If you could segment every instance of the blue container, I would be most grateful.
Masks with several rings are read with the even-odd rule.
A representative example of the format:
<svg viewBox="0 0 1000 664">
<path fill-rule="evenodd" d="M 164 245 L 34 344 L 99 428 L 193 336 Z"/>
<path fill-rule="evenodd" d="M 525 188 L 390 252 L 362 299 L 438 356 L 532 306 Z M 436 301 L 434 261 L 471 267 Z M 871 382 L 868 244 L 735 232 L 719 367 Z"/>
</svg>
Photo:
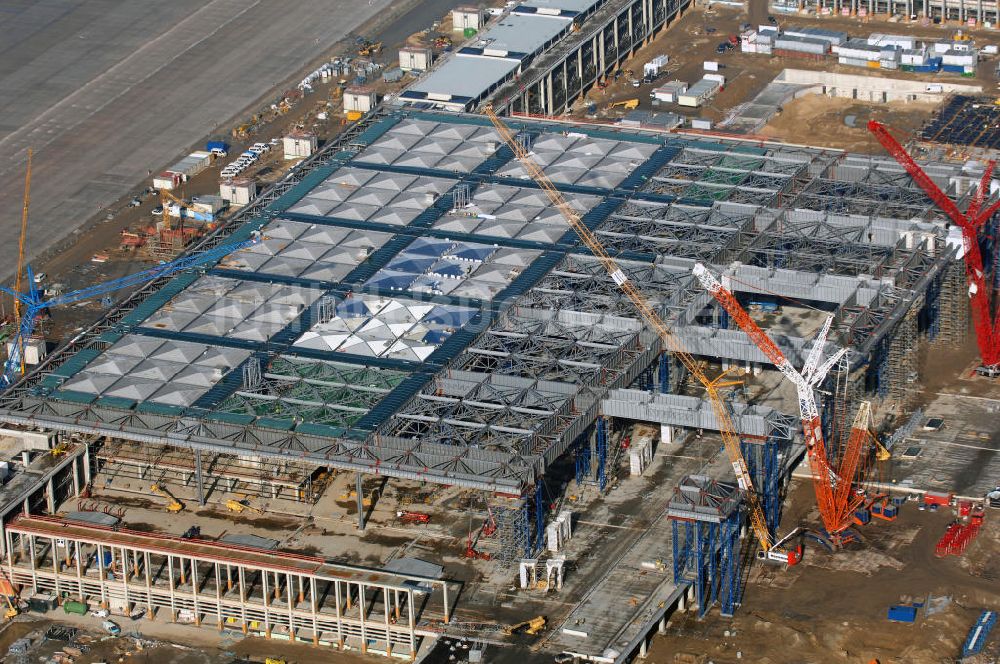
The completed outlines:
<svg viewBox="0 0 1000 664">
<path fill-rule="evenodd" d="M 855 513 L 855 519 L 859 524 L 864 525 L 868 524 L 871 520 L 871 516 L 870 512 L 866 509 L 858 509 Z"/>
<path fill-rule="evenodd" d="M 914 623 L 916 619 L 916 615 L 917 611 L 916 607 L 910 606 L 892 606 L 888 608 L 887 616 L 888 620 L 897 622 L 908 623 Z"/>
<path fill-rule="evenodd" d="M 105 551 L 103 556 L 104 560 L 104 567 L 111 567 L 113 560 L 113 555 L 111 551 Z"/>
<path fill-rule="evenodd" d="M 946 72 L 953 73 L 958 73 L 960 74 L 965 72 L 965 67 L 962 65 L 950 65 L 946 64 L 942 66 L 942 70 Z"/>
</svg>

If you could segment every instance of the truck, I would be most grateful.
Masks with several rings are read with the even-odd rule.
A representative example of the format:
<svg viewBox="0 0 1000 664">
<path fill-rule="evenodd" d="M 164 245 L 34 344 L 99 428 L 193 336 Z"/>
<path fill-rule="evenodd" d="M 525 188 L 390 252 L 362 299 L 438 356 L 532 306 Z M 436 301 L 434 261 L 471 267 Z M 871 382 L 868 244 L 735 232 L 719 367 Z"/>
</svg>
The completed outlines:
<svg viewBox="0 0 1000 664">
<path fill-rule="evenodd" d="M 230 147 L 227 142 L 219 140 L 210 140 L 206 142 L 206 150 L 216 157 L 223 157 L 227 155 Z"/>
</svg>

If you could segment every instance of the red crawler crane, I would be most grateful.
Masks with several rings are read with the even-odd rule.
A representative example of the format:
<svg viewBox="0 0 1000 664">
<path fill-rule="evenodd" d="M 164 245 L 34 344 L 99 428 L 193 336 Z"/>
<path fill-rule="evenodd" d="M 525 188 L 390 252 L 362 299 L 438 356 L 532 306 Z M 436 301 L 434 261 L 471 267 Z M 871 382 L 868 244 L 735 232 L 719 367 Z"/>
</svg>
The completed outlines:
<svg viewBox="0 0 1000 664">
<path fill-rule="evenodd" d="M 832 459 L 822 432 L 821 419 L 814 392 L 832 367 L 847 350 L 838 351 L 821 366 L 820 361 L 832 318 L 828 318 L 809 355 L 802 371 L 797 371 L 777 346 L 749 315 L 736 298 L 705 266 L 699 263 L 695 265 L 693 272 L 700 282 L 779 371 L 796 387 L 805 442 L 820 517 L 832 545 L 838 547 L 842 544 L 844 531 L 854 523 L 854 511 L 864 503 L 864 496 L 855 490 L 862 479 L 863 459 L 869 450 L 870 403 L 862 402 L 839 463 Z"/>
<path fill-rule="evenodd" d="M 1000 199 L 982 211 L 995 165 L 994 161 L 989 162 L 978 188 L 965 214 L 942 192 L 883 125 L 873 120 L 868 122 L 868 129 L 933 201 L 962 231 L 965 264 L 976 336 L 982 364 L 980 371 L 988 376 L 1000 375 L 1000 311 L 995 317 L 991 312 L 992 289 L 988 286 L 978 239 L 979 228 L 1000 208 Z"/>
</svg>

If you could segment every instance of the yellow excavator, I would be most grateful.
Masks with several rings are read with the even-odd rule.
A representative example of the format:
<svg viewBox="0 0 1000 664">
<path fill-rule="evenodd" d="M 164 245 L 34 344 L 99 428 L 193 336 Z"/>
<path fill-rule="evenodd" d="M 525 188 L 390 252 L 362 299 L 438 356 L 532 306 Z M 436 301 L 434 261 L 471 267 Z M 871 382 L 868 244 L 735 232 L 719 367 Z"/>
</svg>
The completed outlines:
<svg viewBox="0 0 1000 664">
<path fill-rule="evenodd" d="M 633 98 L 628 100 L 618 101 L 614 102 L 609 105 L 609 109 L 612 109 L 620 107 L 624 108 L 626 110 L 635 110 L 639 105 L 639 98 Z"/>
<path fill-rule="evenodd" d="M 0 574 L 2 574 L 5 585 L 10 587 L 4 589 L 3 595 L 8 607 L 4 614 L 4 619 L 8 621 L 19 615 L 19 610 L 15 604 L 11 601 L 11 593 L 16 593 L 14 586 L 4 570 L 0 569 Z"/>
<path fill-rule="evenodd" d="M 166 498 L 168 502 L 166 506 L 166 510 L 171 513 L 177 513 L 183 511 L 184 505 L 167 489 L 157 484 L 153 484 L 150 488 L 151 492 Z"/>
<path fill-rule="evenodd" d="M 504 627 L 504 632 L 508 635 L 512 635 L 522 633 L 533 636 L 544 630 L 547 624 L 546 616 L 540 615 L 525 621 Z"/>
<path fill-rule="evenodd" d="M 227 500 L 226 505 L 227 509 L 231 512 L 237 513 L 241 513 L 245 511 L 249 511 L 258 514 L 264 514 L 265 511 L 250 504 L 249 498 L 244 496 L 242 499 L 231 499 Z"/>
</svg>

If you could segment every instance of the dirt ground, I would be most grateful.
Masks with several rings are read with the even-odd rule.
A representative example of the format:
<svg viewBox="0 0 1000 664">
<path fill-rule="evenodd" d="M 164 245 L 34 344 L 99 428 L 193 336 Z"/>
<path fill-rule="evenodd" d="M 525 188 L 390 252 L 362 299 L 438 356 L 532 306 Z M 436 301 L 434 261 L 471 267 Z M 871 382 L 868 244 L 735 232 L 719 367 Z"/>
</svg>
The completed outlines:
<svg viewBox="0 0 1000 664">
<path fill-rule="evenodd" d="M 643 64 L 664 53 L 671 58 L 664 74 L 655 82 L 635 88 L 624 74 L 604 90 L 593 89 L 574 107 L 571 116 L 613 121 L 625 115 L 625 110 L 607 108 L 610 103 L 638 98 L 640 109 L 677 113 L 684 116 L 719 121 L 734 107 L 753 98 L 785 68 L 794 68 L 858 74 L 860 69 L 837 64 L 833 57 L 818 62 L 800 58 L 776 57 L 732 51 L 716 54 L 716 47 L 730 35 L 738 34 L 739 24 L 748 21 L 755 27 L 767 19 L 766 1 L 754 0 L 749 12 L 728 6 L 692 7 L 675 23 L 638 51 L 621 69 L 641 75 Z M 842 115 L 834 123 L 826 111 L 832 99 L 789 105 L 774 127 L 764 135 L 790 142 L 870 151 L 868 141 L 852 139 L 853 131 L 844 132 Z M 848 32 L 852 37 L 863 37 L 876 32 L 903 33 L 930 40 L 948 38 L 959 26 L 953 25 L 892 24 L 878 18 L 867 21 L 846 17 L 816 17 L 804 15 L 777 15 L 781 24 L 798 27 L 811 26 Z M 702 78 L 704 61 L 717 61 L 726 80 L 724 88 L 702 108 L 693 109 L 671 104 L 653 105 L 649 95 L 652 89 L 672 80 L 681 80 L 690 84 Z M 881 77 L 983 85 L 984 94 L 993 94 L 998 90 L 995 72 L 997 61 L 994 57 L 980 63 L 978 77 L 972 80 L 949 74 L 922 74 L 865 70 L 865 75 Z M 912 132 L 928 119 L 933 106 L 924 104 L 893 104 L 878 117 L 898 132 Z M 976 29 L 969 32 L 981 45 L 1000 41 L 994 30 Z M 809 129 L 788 131 L 782 123 L 790 124 L 803 120 L 810 122 Z M 783 120 L 791 112 L 791 119 Z"/>
<path fill-rule="evenodd" d="M 937 106 L 938 102 L 890 102 L 885 104 L 863 103 L 856 100 L 811 95 L 793 101 L 785 105 L 780 113 L 757 134 L 795 144 L 817 145 L 868 154 L 882 154 L 885 150 L 865 127 L 868 120 L 875 119 L 893 128 L 894 135 L 900 139 L 911 136 L 923 125 Z M 849 116 L 853 116 L 853 127 L 845 123 Z"/>
<path fill-rule="evenodd" d="M 691 613 L 673 615 L 668 636 L 654 638 L 649 661 L 658 664 L 673 662 L 736 662 L 785 663 L 867 662 L 874 658 L 883 664 L 933 664 L 953 661 L 981 609 L 995 606 L 1000 599 L 1000 585 L 995 583 L 995 566 L 1000 548 L 1000 522 L 990 513 L 979 536 L 962 557 L 935 558 L 934 546 L 954 517 L 951 511 L 920 512 L 912 502 L 903 506 L 898 519 L 891 523 L 875 521 L 859 530 L 866 542 L 833 554 L 807 541 L 804 561 L 792 569 L 754 567 L 741 606 L 733 619 L 721 618 L 715 609 L 700 621 Z M 792 491 L 791 505 L 782 521 L 790 527 L 798 522 L 817 523 L 816 512 L 797 516 L 795 506 L 813 504 L 811 487 L 801 482 Z M 931 609 L 919 611 L 915 625 L 889 622 L 885 616 L 889 605 L 922 601 Z"/>
</svg>

